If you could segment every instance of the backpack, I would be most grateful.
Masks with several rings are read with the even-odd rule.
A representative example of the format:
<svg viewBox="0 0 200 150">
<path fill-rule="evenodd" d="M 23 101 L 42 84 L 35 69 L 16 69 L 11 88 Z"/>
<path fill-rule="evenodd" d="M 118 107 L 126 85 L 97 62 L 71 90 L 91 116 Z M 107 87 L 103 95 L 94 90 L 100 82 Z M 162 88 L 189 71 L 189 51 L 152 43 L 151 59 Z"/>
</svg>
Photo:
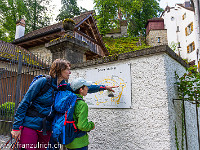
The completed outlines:
<svg viewBox="0 0 200 150">
<path fill-rule="evenodd" d="M 54 118 L 52 125 L 52 132 L 53 130 L 52 136 L 54 141 L 59 143 L 60 144 L 66 145 L 72 142 L 75 138 L 83 136 L 88 132 L 82 131 L 81 131 L 75 126 L 75 122 L 73 118 L 74 108 L 77 100 L 82 100 L 81 98 L 77 98 L 77 96 L 73 93 L 71 91 L 67 91 L 67 90 L 65 91 L 60 91 L 56 94 L 55 99 L 55 103 L 54 108 L 57 112 L 56 116 Z"/>
<path fill-rule="evenodd" d="M 38 97 L 42 96 L 44 94 L 48 91 L 51 86 L 52 82 L 51 84 L 51 76 L 49 75 L 37 75 L 39 76 L 35 76 L 31 83 L 29 87 L 37 80 L 42 77 L 46 77 L 47 82 L 46 83 L 42 89 L 40 91 L 35 97 L 35 98 Z"/>
</svg>

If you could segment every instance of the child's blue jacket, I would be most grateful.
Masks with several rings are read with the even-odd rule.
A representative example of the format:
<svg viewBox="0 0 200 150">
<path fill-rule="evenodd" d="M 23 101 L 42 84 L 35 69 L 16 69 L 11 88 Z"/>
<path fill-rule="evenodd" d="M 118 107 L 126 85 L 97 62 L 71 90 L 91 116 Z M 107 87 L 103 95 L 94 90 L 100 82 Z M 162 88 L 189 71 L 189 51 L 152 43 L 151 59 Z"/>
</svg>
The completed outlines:
<svg viewBox="0 0 200 150">
<path fill-rule="evenodd" d="M 44 86 L 46 84 L 47 80 L 45 77 L 42 77 L 35 81 L 29 88 L 27 92 L 22 100 L 19 105 L 15 115 L 14 117 L 13 130 L 19 130 L 20 126 L 22 126 L 41 131 L 43 130 L 42 122 L 43 124 L 43 118 L 37 117 L 31 117 L 26 115 L 27 111 L 30 106 L 30 105 L 36 108 L 39 113 L 43 115 L 47 116 L 50 114 L 51 108 L 54 102 L 54 99 L 52 97 L 52 93 L 54 88 L 57 88 L 57 78 L 52 78 L 52 86 L 54 87 L 50 87 L 48 91 L 42 95 L 38 97 L 35 97 L 40 91 Z M 105 90 L 105 86 L 99 85 L 91 85 L 88 92 L 91 93 L 97 92 L 101 90 Z M 64 86 L 65 90 L 73 91 L 72 90 L 69 83 L 67 83 L 63 80 L 60 85 L 66 85 Z M 48 120 L 46 123 L 46 130 L 51 130 L 51 124 Z M 58 91 L 53 92 L 56 94 L 57 92 Z"/>
</svg>

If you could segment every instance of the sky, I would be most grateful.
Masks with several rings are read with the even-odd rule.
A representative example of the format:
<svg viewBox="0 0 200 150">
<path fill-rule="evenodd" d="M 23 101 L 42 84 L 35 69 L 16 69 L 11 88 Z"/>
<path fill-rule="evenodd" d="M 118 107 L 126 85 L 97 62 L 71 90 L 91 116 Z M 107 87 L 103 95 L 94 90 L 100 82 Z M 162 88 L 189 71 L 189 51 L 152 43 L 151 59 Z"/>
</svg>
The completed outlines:
<svg viewBox="0 0 200 150">
<path fill-rule="evenodd" d="M 176 3 L 184 3 L 185 0 L 160 0 L 160 7 L 164 9 L 167 5 L 171 7 L 175 6 Z M 93 10 L 94 4 L 93 5 L 93 0 L 77 0 L 78 7 L 79 6 L 80 6 L 87 9 L 88 10 Z M 61 6 L 61 0 L 52 0 L 52 4 L 55 5 L 55 10 L 52 12 L 54 12 L 53 16 L 57 16 L 59 12 L 59 10 Z"/>
</svg>

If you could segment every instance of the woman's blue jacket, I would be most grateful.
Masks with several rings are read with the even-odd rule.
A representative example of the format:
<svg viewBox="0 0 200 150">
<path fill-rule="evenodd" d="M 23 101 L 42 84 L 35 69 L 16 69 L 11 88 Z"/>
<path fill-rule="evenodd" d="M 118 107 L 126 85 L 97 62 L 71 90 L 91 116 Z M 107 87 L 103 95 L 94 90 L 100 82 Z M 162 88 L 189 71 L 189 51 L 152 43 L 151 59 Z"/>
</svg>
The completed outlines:
<svg viewBox="0 0 200 150">
<path fill-rule="evenodd" d="M 50 114 L 51 108 L 54 102 L 54 100 L 52 97 L 52 93 L 53 89 L 57 88 L 58 90 L 57 83 L 57 78 L 52 78 L 51 83 L 52 81 L 52 87 L 50 87 L 48 91 L 42 95 L 38 97 L 36 97 L 36 96 L 44 86 L 45 85 L 47 81 L 46 77 L 41 77 L 32 84 L 29 88 L 27 92 L 22 100 L 19 105 L 15 115 L 14 117 L 13 130 L 20 130 L 18 129 L 22 126 L 41 131 L 43 130 L 43 118 L 39 117 L 31 117 L 26 115 L 27 113 L 27 111 L 30 106 L 34 106 L 40 114 L 47 116 Z M 105 86 L 99 85 L 91 85 L 88 92 L 91 93 L 97 92 L 101 90 L 105 90 Z M 63 80 L 60 84 L 59 86 L 61 85 L 65 85 L 65 90 L 67 90 L 72 91 L 72 90 L 69 83 L 67 83 Z M 51 130 L 51 124 L 48 120 L 46 123 L 46 130 Z M 53 92 L 56 94 L 57 91 Z"/>
</svg>

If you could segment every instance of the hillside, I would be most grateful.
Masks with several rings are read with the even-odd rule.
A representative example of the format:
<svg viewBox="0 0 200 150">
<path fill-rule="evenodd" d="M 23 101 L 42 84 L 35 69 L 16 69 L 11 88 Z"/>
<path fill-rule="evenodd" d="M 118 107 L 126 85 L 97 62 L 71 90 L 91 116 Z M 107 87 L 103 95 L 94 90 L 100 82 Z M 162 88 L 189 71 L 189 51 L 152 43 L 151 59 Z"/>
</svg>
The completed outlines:
<svg viewBox="0 0 200 150">
<path fill-rule="evenodd" d="M 145 48 L 149 48 L 151 46 L 146 45 L 144 41 L 142 39 L 140 43 L 139 37 L 129 37 L 113 38 L 103 37 L 103 40 L 108 51 L 109 51 L 110 55 L 117 54 L 126 53 L 132 51 L 140 50 Z"/>
</svg>

